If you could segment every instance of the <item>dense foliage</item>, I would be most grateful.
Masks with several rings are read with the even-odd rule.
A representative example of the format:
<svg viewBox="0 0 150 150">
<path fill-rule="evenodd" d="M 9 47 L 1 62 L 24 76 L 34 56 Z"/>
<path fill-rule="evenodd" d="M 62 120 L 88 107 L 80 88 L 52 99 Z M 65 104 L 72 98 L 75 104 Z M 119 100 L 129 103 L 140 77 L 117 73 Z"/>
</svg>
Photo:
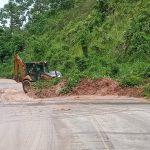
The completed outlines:
<svg viewBox="0 0 150 150">
<path fill-rule="evenodd" d="M 149 82 L 150 72 L 149 73 L 150 63 L 150 4 L 149 0 L 121 0 L 123 1 L 115 0 L 29 0 L 10 0 L 8 4 L 0 11 L 1 15 L 0 20 L 1 24 L 0 35 L 0 59 L 1 63 L 0 68 L 0 76 L 11 75 L 10 70 L 12 63 L 13 54 L 21 47 L 25 47 L 25 51 L 20 53 L 21 57 L 26 61 L 37 60 L 45 60 L 49 61 L 52 70 L 56 68 L 62 72 L 65 77 L 70 81 L 69 88 L 73 87 L 78 82 L 80 78 L 89 78 L 110 77 L 119 80 L 125 86 L 134 86 Z"/>
</svg>

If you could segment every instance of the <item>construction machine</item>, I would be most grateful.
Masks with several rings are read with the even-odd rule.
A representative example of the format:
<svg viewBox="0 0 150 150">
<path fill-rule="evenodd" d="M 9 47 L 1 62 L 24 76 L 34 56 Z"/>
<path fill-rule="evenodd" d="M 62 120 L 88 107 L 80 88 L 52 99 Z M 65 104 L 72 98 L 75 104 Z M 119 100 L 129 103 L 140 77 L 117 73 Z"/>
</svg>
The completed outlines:
<svg viewBox="0 0 150 150">
<path fill-rule="evenodd" d="M 14 72 L 14 80 L 17 82 L 22 82 L 24 92 L 27 93 L 30 91 L 31 87 L 31 82 L 34 82 L 38 80 L 48 80 L 56 77 L 60 77 L 63 75 L 58 71 L 53 71 L 49 72 L 48 67 L 48 63 L 46 61 L 42 62 L 32 62 L 24 63 L 21 58 L 20 58 L 18 54 L 15 55 Z"/>
</svg>

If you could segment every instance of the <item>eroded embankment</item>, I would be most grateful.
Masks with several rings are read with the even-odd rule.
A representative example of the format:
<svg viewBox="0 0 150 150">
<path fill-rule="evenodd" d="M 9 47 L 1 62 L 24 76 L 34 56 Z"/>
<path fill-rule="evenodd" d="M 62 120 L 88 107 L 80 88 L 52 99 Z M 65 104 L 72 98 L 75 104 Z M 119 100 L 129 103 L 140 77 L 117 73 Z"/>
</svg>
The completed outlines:
<svg viewBox="0 0 150 150">
<path fill-rule="evenodd" d="M 33 89 L 28 95 L 31 97 L 38 98 L 45 98 L 52 97 L 65 96 L 63 95 L 70 96 L 88 95 L 95 95 L 104 96 L 108 95 L 121 96 L 126 96 L 139 97 L 142 95 L 143 91 L 143 87 L 125 88 L 121 87 L 118 82 L 108 78 L 103 78 L 105 79 L 99 79 L 93 80 L 87 79 L 81 80 L 81 82 L 68 93 L 66 95 L 59 92 L 65 87 L 66 83 L 67 82 L 63 81 L 58 84 L 54 86 L 48 87 L 38 90 Z"/>
</svg>

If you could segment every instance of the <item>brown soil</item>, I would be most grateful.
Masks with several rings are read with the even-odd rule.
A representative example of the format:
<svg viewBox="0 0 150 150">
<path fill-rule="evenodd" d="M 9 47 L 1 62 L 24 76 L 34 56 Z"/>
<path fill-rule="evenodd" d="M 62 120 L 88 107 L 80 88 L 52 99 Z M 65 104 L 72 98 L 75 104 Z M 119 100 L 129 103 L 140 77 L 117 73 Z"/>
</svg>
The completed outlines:
<svg viewBox="0 0 150 150">
<path fill-rule="evenodd" d="M 110 95 L 117 95 L 117 91 L 120 89 L 119 84 L 117 81 L 114 81 L 110 79 L 106 78 L 106 79 L 89 80 L 82 80 L 79 85 L 74 88 L 70 94 L 71 95 L 103 95 L 101 96 Z"/>
<path fill-rule="evenodd" d="M 62 80 L 64 81 L 62 81 L 58 84 L 54 86 L 50 87 L 47 87 L 43 89 L 39 90 L 32 89 L 28 94 L 28 96 L 35 98 L 42 98 L 53 97 L 57 97 L 61 94 L 59 94 L 61 89 L 65 86 L 66 82 L 67 81 Z"/>
<path fill-rule="evenodd" d="M 79 85 L 72 90 L 72 92 L 70 92 L 70 95 L 99 95 L 103 96 L 110 95 L 129 96 L 135 96 L 133 97 L 141 96 L 139 95 L 143 92 L 143 88 L 142 87 L 126 88 L 121 87 L 118 82 L 113 80 L 109 78 L 103 78 L 105 79 L 89 80 L 82 80 Z"/>
<path fill-rule="evenodd" d="M 20 100 L 23 101 L 32 101 L 32 99 L 26 95 L 25 95 L 23 91 L 18 91 L 18 89 L 1 89 L 0 92 L 0 102 L 7 102 L 20 101 Z"/>
<path fill-rule="evenodd" d="M 93 80 L 87 79 L 83 79 L 77 86 L 73 88 L 71 92 L 67 94 L 67 96 L 71 96 L 86 95 L 97 95 L 104 96 L 108 95 L 123 96 L 127 96 L 140 97 L 141 93 L 143 92 L 143 88 L 142 87 L 126 88 L 122 88 L 117 81 L 115 81 L 109 78 L 106 78 L 102 79 Z M 28 95 L 35 98 L 43 98 L 54 97 L 63 96 L 60 94 L 60 90 L 65 86 L 66 82 L 64 81 L 63 81 L 58 84 L 58 85 L 47 88 L 40 90 L 32 90 Z"/>
<path fill-rule="evenodd" d="M 132 88 L 123 88 L 119 90 L 121 91 L 118 91 L 118 95 L 121 96 L 127 96 L 138 97 L 142 97 L 142 93 L 144 92 L 144 88 L 142 87 L 136 87 Z"/>
</svg>

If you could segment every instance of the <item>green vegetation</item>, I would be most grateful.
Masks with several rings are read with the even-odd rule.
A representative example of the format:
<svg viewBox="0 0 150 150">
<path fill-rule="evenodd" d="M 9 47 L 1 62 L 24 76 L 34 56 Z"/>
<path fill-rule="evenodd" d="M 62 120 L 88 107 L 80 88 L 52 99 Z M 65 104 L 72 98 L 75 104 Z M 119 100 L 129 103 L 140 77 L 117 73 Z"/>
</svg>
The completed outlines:
<svg viewBox="0 0 150 150">
<path fill-rule="evenodd" d="M 150 98 L 150 84 L 147 84 L 145 87 L 144 92 L 144 96 L 146 96 Z"/>
<path fill-rule="evenodd" d="M 23 1 L 11 0 L 9 4 L 4 7 L 1 11 L 1 16 L 0 20 L 1 24 L 0 35 L 0 76 L 11 77 L 12 73 L 11 68 L 13 65 L 13 55 L 15 51 L 23 47 L 25 50 L 20 54 L 24 61 L 41 60 L 47 60 L 50 64 L 50 70 L 56 69 L 61 71 L 66 79 L 69 81 L 65 88 L 61 91 L 64 93 L 68 92 L 74 86 L 79 82 L 81 78 L 89 78 L 94 79 L 104 77 L 110 77 L 121 82 L 121 85 L 126 86 L 137 86 L 146 84 L 149 82 L 150 74 L 150 4 L 149 0 L 82 0 L 46 0 L 32 1 Z M 10 27 L 6 27 L 7 18 L 11 20 Z M 145 88 L 148 94 L 149 92 L 149 85 Z M 44 86 L 41 83 L 36 86 Z"/>
<path fill-rule="evenodd" d="M 41 89 L 50 87 L 56 85 L 60 82 L 60 78 L 55 78 L 52 80 L 40 80 L 36 82 L 33 82 L 32 85 L 34 89 Z"/>
</svg>

